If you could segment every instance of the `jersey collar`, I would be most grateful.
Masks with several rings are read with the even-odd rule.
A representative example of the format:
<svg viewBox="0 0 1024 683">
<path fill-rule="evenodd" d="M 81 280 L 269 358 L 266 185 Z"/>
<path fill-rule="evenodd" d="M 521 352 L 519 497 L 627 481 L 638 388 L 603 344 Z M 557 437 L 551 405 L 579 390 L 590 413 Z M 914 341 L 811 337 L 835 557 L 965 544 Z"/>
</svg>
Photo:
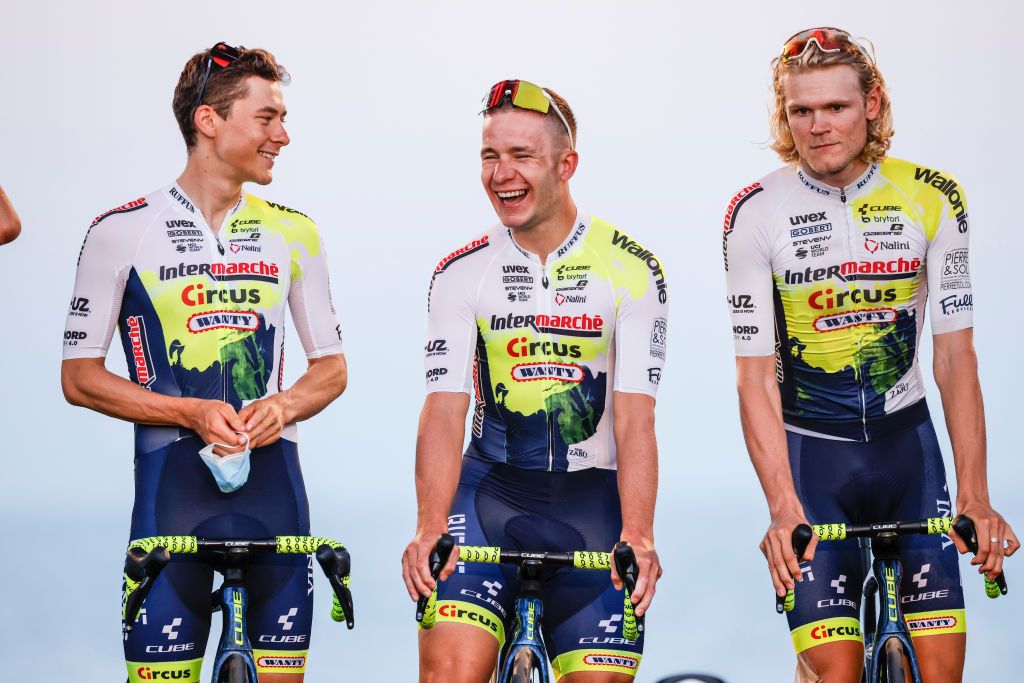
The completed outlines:
<svg viewBox="0 0 1024 683">
<path fill-rule="evenodd" d="M 577 210 L 570 232 L 564 241 L 554 250 L 548 254 L 545 262 L 549 264 L 554 261 L 562 258 L 581 243 L 590 226 L 591 220 L 590 215 Z M 520 253 L 529 260 L 537 264 L 541 263 L 539 256 L 527 250 L 516 242 L 511 229 L 504 227 L 511 242 Z"/>
<path fill-rule="evenodd" d="M 859 194 L 864 188 L 868 186 L 878 173 L 880 163 L 871 163 L 859 177 L 843 188 L 837 188 L 818 181 L 808 176 L 798 164 L 797 173 L 798 178 L 805 188 L 823 197 L 833 198 L 839 200 L 843 197 L 848 199 Z"/>
</svg>

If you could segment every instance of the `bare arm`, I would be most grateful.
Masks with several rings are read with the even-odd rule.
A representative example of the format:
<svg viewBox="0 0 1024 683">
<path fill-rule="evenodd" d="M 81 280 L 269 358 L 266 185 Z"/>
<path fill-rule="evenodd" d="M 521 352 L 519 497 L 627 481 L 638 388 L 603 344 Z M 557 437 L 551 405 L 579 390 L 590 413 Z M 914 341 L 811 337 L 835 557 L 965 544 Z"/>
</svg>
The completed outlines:
<svg viewBox="0 0 1024 683">
<path fill-rule="evenodd" d="M 403 556 L 403 576 L 411 598 L 416 599 L 420 596 L 429 596 L 436 585 L 429 572 L 428 557 L 439 536 L 448 530 L 448 514 L 459 481 L 466 415 L 469 407 L 469 395 L 461 392 L 435 392 L 428 394 L 420 417 L 416 449 L 417 529 Z M 447 578 L 455 568 L 458 552 L 453 552 L 451 559 L 442 572 L 441 579 Z"/>
<path fill-rule="evenodd" d="M 21 231 L 21 222 L 10 201 L 1 186 L 0 189 L 0 245 L 9 243 L 16 239 L 19 235 Z"/>
<path fill-rule="evenodd" d="M 653 537 L 653 523 L 658 481 L 658 456 L 654 425 L 655 400 L 647 394 L 615 392 L 613 396 L 614 421 L 613 425 L 617 451 L 618 469 L 617 473 L 623 526 L 620 538 L 632 546 L 636 554 L 639 571 L 636 588 L 632 597 L 638 617 L 648 609 L 656 590 L 656 583 L 662 572 Z M 622 585 L 613 565 L 612 580 L 618 589 Z"/>
<path fill-rule="evenodd" d="M 945 419 L 953 450 L 957 483 L 957 511 L 970 517 L 976 524 L 980 550 L 971 563 L 980 565 L 979 570 L 993 578 L 1002 571 L 1003 555 L 1010 556 L 1021 546 L 1009 524 L 991 506 L 987 484 L 986 435 L 983 400 L 977 368 L 977 359 L 973 344 L 973 330 L 969 328 L 934 336 L 934 351 L 933 370 L 936 383 L 940 389 Z M 962 540 L 951 534 L 960 552 L 966 552 L 966 547 Z M 998 543 L 990 542 L 990 538 L 1000 539 Z M 1003 540 L 1007 543 L 1004 551 Z"/>
<path fill-rule="evenodd" d="M 245 423 L 244 431 L 250 435 L 252 448 L 271 444 L 278 440 L 285 425 L 293 422 L 305 420 L 317 414 L 342 394 L 347 385 L 347 364 L 344 354 L 334 354 L 308 360 L 307 370 L 292 387 L 248 404 L 239 411 L 239 416 Z"/>
<path fill-rule="evenodd" d="M 772 356 L 737 357 L 737 387 L 739 395 L 741 420 L 747 449 L 765 495 L 771 517 L 771 524 L 760 546 L 768 562 L 774 586 L 778 595 L 785 595 L 787 589 L 792 588 L 795 580 L 802 580 L 799 564 L 792 549 L 792 531 L 798 524 L 807 523 L 802 506 L 796 494 L 789 462 L 785 431 L 782 418 L 781 401 L 776 378 L 776 359 L 773 355 Z M 803 556 L 812 560 L 816 542 L 815 538 Z"/>
<path fill-rule="evenodd" d="M 61 367 L 62 388 L 69 403 L 91 409 L 113 417 L 139 424 L 156 425 L 177 425 L 196 431 L 205 443 L 244 444 L 244 440 L 236 433 L 244 430 L 244 424 L 229 404 L 217 401 L 169 396 L 147 390 L 126 379 L 109 372 L 105 367 L 103 358 L 65 359 Z"/>
</svg>

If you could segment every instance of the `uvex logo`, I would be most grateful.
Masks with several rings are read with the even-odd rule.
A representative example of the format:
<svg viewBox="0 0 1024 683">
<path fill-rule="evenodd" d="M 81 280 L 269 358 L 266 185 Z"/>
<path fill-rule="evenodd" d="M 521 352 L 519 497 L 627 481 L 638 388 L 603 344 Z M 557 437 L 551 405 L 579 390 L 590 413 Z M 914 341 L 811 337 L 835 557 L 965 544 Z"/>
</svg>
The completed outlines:
<svg viewBox="0 0 1024 683">
<path fill-rule="evenodd" d="M 790 222 L 793 226 L 826 220 L 826 212 L 822 212 L 812 213 L 804 215 L 798 215 L 789 217 Z"/>
<path fill-rule="evenodd" d="M 525 274 L 529 273 L 529 269 L 527 266 L 517 265 L 506 265 L 502 267 L 504 273 L 510 273 Z"/>
</svg>

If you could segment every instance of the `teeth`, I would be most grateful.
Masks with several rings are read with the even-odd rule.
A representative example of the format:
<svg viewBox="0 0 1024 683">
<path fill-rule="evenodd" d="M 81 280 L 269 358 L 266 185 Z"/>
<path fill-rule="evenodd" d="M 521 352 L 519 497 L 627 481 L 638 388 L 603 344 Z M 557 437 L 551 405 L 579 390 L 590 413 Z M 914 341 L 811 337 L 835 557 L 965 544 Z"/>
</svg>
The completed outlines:
<svg viewBox="0 0 1024 683">
<path fill-rule="evenodd" d="M 498 192 L 497 195 L 502 199 L 510 199 L 525 195 L 527 190 L 515 190 L 517 191 L 503 192 Z"/>
<path fill-rule="evenodd" d="M 273 160 L 275 159 L 277 155 L 272 153 L 266 152 L 261 152 L 258 152 L 258 154 L 268 159 Z"/>
</svg>

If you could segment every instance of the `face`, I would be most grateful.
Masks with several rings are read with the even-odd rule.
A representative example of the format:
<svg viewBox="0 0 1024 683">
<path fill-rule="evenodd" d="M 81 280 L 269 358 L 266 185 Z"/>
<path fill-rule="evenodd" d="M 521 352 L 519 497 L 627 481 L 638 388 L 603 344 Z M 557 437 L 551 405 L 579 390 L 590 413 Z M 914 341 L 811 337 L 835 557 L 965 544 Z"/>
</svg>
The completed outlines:
<svg viewBox="0 0 1024 683">
<path fill-rule="evenodd" d="M 282 147 L 290 143 L 290 139 L 284 127 L 286 111 L 279 83 L 251 75 L 247 80 L 248 90 L 246 96 L 233 102 L 227 118 L 222 120 L 211 108 L 208 113 L 196 112 L 200 117 L 209 116 L 216 132 L 212 138 L 214 154 L 233 178 L 240 183 L 249 182 L 265 185 L 271 182 L 274 163 Z"/>
<path fill-rule="evenodd" d="M 481 155 L 481 179 L 485 190 L 502 224 L 510 228 L 527 230 L 556 215 L 563 202 L 570 201 L 567 184 L 575 169 L 577 157 L 552 131 L 550 124 L 540 113 L 508 108 L 494 111 L 484 119 Z"/>
<path fill-rule="evenodd" d="M 863 97 L 856 71 L 850 65 L 838 65 L 787 74 L 783 82 L 787 118 L 796 148 L 805 171 L 814 178 L 838 187 L 844 186 L 861 174 L 868 164 L 858 159 L 867 142 L 868 122 L 879 116 L 881 97 L 877 87 Z"/>
</svg>

